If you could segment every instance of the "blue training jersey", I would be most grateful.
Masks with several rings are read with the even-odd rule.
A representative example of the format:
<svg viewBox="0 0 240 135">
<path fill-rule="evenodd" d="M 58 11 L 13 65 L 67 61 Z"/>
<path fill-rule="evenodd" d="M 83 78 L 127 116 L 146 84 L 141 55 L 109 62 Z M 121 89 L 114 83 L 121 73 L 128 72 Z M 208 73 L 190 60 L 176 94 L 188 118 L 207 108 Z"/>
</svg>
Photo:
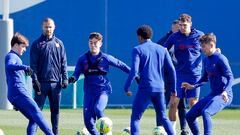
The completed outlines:
<svg viewBox="0 0 240 135">
<path fill-rule="evenodd" d="M 23 65 L 22 66 L 22 61 L 19 56 L 18 54 L 11 50 L 5 57 L 5 69 L 7 82 L 8 88 L 8 97 L 9 101 L 13 101 L 14 97 L 18 96 L 19 95 L 27 95 L 29 94 L 26 89 L 25 86 L 25 74 L 24 70 L 29 66 Z"/>
<path fill-rule="evenodd" d="M 204 64 L 204 71 L 203 75 L 199 81 L 195 84 L 195 87 L 201 86 L 202 85 L 209 80 L 210 82 L 210 83 L 211 90 L 210 95 L 216 96 L 214 95 L 220 95 L 225 89 L 228 93 L 232 93 L 232 85 L 234 77 L 230 67 L 227 59 L 224 55 L 217 52 L 214 53 L 214 54 L 205 58 L 203 62 Z"/>
<path fill-rule="evenodd" d="M 32 77 L 33 80 L 37 80 L 41 82 L 59 82 L 63 81 L 67 83 L 67 61 L 65 49 L 63 44 L 61 40 L 60 40 L 54 36 L 50 39 L 43 35 L 41 35 L 38 39 L 34 41 L 31 47 L 30 54 L 30 65 L 36 74 L 33 74 Z"/>
<path fill-rule="evenodd" d="M 175 87 L 176 89 L 176 76 L 175 69 L 169 54 L 167 50 L 163 47 L 153 42 L 149 39 L 143 43 L 133 48 L 132 55 L 132 64 L 131 71 L 127 80 L 124 87 L 125 91 L 128 91 L 131 84 L 134 78 L 139 75 L 140 77 L 139 89 L 143 89 L 150 92 L 164 92 L 164 71 L 166 71 L 169 77 L 170 79 L 171 77 L 170 88 L 171 92 L 174 93 L 176 92 Z"/>
<path fill-rule="evenodd" d="M 167 48 L 169 50 L 174 44 L 174 54 L 176 58 L 176 63 L 175 67 L 176 69 L 177 75 L 182 75 L 182 74 L 186 75 L 195 76 L 201 75 L 202 67 L 201 48 L 200 44 L 199 39 L 204 33 L 200 31 L 195 29 L 191 29 L 191 33 L 187 36 L 183 34 L 179 31 L 172 34 L 170 36 L 164 44 L 163 46 Z"/>
<path fill-rule="evenodd" d="M 102 75 L 98 74 L 100 75 L 85 75 L 84 82 L 84 92 L 91 93 L 100 93 L 104 91 L 111 93 L 112 91 L 111 85 L 109 79 L 107 78 L 107 74 L 106 75 Z M 116 67 L 127 73 L 131 72 L 130 71 L 130 67 L 129 67 L 123 62 L 117 59 L 110 55 L 101 52 L 96 56 L 90 55 L 90 59 L 93 64 L 101 54 L 102 59 L 100 60 L 98 64 L 98 68 L 106 72 L 107 73 L 109 72 L 109 67 L 112 66 Z M 77 81 L 81 74 L 83 74 L 88 70 L 89 64 L 87 56 L 87 53 L 86 53 L 79 58 L 73 74 L 73 76 Z"/>
</svg>

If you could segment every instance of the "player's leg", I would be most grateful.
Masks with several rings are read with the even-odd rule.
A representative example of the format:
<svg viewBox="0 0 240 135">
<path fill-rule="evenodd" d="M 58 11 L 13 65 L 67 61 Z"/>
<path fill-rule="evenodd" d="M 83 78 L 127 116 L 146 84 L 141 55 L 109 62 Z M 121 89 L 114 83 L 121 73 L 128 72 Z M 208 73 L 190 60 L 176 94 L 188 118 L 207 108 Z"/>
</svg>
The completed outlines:
<svg viewBox="0 0 240 135">
<path fill-rule="evenodd" d="M 166 82 L 165 83 L 165 92 L 164 93 L 165 97 L 165 101 L 164 101 L 166 105 L 166 109 L 170 101 L 171 93 L 171 89 L 170 88 L 171 84 Z M 160 121 L 159 119 L 162 119 L 157 116 L 159 115 L 156 115 L 156 122 L 157 126 L 163 126 L 163 125 Z"/>
<path fill-rule="evenodd" d="M 56 135 L 58 135 L 58 131 L 59 119 L 59 111 L 60 107 L 61 95 L 61 87 L 60 83 L 49 83 L 49 84 L 51 88 L 52 89 L 48 91 L 48 95 L 50 108 L 51 114 L 51 120 L 53 133 Z"/>
<path fill-rule="evenodd" d="M 98 96 L 97 96 L 95 100 L 94 111 L 98 119 L 102 117 L 104 117 L 104 111 L 107 105 L 108 101 L 108 97 L 109 95 L 105 92 L 102 93 Z"/>
<path fill-rule="evenodd" d="M 34 96 L 34 100 L 37 104 L 41 111 L 43 109 L 47 95 L 48 89 L 46 89 L 45 90 L 44 85 L 41 84 L 41 95 L 37 95 L 36 91 L 35 90 Z M 36 132 L 37 130 L 37 124 L 35 123 L 29 122 L 28 128 L 29 127 Z"/>
<path fill-rule="evenodd" d="M 197 116 L 198 117 L 200 116 L 203 109 L 209 101 L 212 98 L 208 97 L 206 97 L 202 99 L 198 102 L 190 109 L 186 115 L 186 119 L 188 123 L 188 125 L 191 131 L 194 135 L 198 135 L 200 134 L 199 127 L 197 120 Z"/>
<path fill-rule="evenodd" d="M 189 106 L 190 108 L 198 102 L 198 100 L 200 93 L 200 87 L 190 90 L 187 90 L 187 92 L 184 88 L 183 91 L 185 91 L 185 96 L 187 100 L 188 98 L 189 104 Z M 186 129 L 186 123 L 185 125 L 186 119 L 185 117 L 186 113 L 186 109 L 184 110 L 182 110 L 182 114 L 181 114 L 182 116 L 179 115 L 180 122 L 180 126 L 182 131 L 181 130 L 181 135 L 185 135 L 187 134 Z M 198 76 L 195 76 L 191 77 L 186 77 L 184 81 L 187 82 L 191 83 L 189 84 L 194 84 L 198 81 L 200 77 Z M 180 108 L 179 112 L 181 110 Z"/>
<path fill-rule="evenodd" d="M 33 135 L 35 134 L 35 130 L 31 123 L 37 123 L 40 128 L 46 135 L 53 135 L 53 133 L 47 123 L 43 116 L 41 111 L 33 99 L 29 96 L 18 96 L 20 97 L 16 97 L 15 102 L 13 103 L 25 117 L 29 119 L 29 124 L 27 130 L 27 135 Z"/>
<path fill-rule="evenodd" d="M 224 108 L 231 103 L 232 99 L 231 99 L 227 102 L 224 101 L 222 95 L 218 95 L 218 96 L 213 97 L 209 102 L 203 109 L 201 112 L 202 113 L 204 128 L 204 135 L 211 135 L 212 127 L 212 122 L 211 117 L 220 111 Z"/>
<path fill-rule="evenodd" d="M 150 102 L 150 95 L 149 95 L 150 93 L 143 90 L 138 90 L 138 91 L 133 102 L 132 108 L 131 121 L 130 125 L 131 131 L 131 135 L 139 135 L 140 128 L 139 130 L 139 128 L 140 120 L 145 110 Z"/>
<path fill-rule="evenodd" d="M 185 98 L 181 98 L 178 105 L 178 115 L 180 124 L 181 134 L 182 135 L 187 135 L 188 133 L 186 130 L 186 126 L 187 124 L 185 116 L 186 116 L 186 111 L 187 113 L 186 109 L 186 105 Z"/>
<path fill-rule="evenodd" d="M 177 119 L 178 105 L 181 98 L 184 98 L 185 94 L 185 90 L 184 92 L 183 89 L 181 87 L 181 83 L 179 80 L 177 83 L 177 97 L 171 96 L 170 100 L 169 113 L 169 118 L 172 124 L 175 135 L 176 133 L 176 123 Z"/>
<path fill-rule="evenodd" d="M 151 96 L 151 99 L 155 109 L 156 115 L 159 119 L 160 123 L 162 123 L 168 135 L 174 135 L 174 133 L 171 123 L 168 118 L 166 114 L 166 106 L 164 98 L 164 93 L 162 92 L 155 92 L 155 93 L 153 92 Z"/>
<path fill-rule="evenodd" d="M 97 119 L 98 119 L 105 116 L 104 113 L 104 111 L 107 105 L 108 101 L 108 94 L 105 92 L 102 93 L 98 96 L 97 96 L 95 100 L 94 111 L 97 117 Z M 111 134 L 111 130 L 108 134 L 109 135 Z M 100 133 L 100 135 L 106 135 L 104 134 Z"/>
<path fill-rule="evenodd" d="M 93 94 L 89 94 L 85 92 L 84 95 L 83 111 L 84 119 L 84 123 L 86 127 L 91 135 L 98 135 L 98 132 L 95 126 L 96 118 L 96 116 L 94 110 L 94 101 L 95 95 Z"/>
</svg>

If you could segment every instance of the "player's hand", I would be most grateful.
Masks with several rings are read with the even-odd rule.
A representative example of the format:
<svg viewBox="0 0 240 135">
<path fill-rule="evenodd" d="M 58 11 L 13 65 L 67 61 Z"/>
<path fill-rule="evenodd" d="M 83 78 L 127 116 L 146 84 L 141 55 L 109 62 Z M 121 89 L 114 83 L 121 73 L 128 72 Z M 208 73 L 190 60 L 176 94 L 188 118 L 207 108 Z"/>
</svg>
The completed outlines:
<svg viewBox="0 0 240 135">
<path fill-rule="evenodd" d="M 138 76 L 136 77 L 135 78 L 135 79 L 138 85 L 140 82 L 140 77 Z"/>
<path fill-rule="evenodd" d="M 31 76 L 33 74 L 33 70 L 29 67 L 27 67 L 24 71 L 26 76 Z"/>
<path fill-rule="evenodd" d="M 75 83 L 76 81 L 76 79 L 72 76 L 68 78 L 68 83 L 70 84 L 71 83 Z"/>
<path fill-rule="evenodd" d="M 225 102 L 226 104 L 229 100 L 228 95 L 226 91 L 224 90 L 221 95 L 222 95 L 223 99 Z"/>
<path fill-rule="evenodd" d="M 182 88 L 184 88 L 186 90 L 190 90 L 194 88 L 194 85 L 192 85 L 186 82 L 182 82 L 181 87 Z"/>
<path fill-rule="evenodd" d="M 132 92 L 130 90 L 126 92 L 127 97 L 128 96 L 132 96 Z"/>
<path fill-rule="evenodd" d="M 41 95 L 41 85 L 38 80 L 34 80 L 36 81 L 33 81 L 33 87 L 37 94 L 37 95 Z"/>
<path fill-rule="evenodd" d="M 68 84 L 67 82 L 62 82 L 61 85 L 62 88 L 65 89 L 67 88 Z"/>
</svg>

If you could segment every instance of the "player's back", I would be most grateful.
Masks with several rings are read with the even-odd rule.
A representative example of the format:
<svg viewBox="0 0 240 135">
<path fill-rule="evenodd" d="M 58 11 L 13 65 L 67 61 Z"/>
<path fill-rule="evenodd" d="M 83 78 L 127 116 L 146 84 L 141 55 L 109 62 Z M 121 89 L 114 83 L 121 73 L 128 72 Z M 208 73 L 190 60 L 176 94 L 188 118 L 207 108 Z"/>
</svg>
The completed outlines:
<svg viewBox="0 0 240 135">
<path fill-rule="evenodd" d="M 164 61 L 167 50 L 157 44 L 152 42 L 151 40 L 147 40 L 147 41 L 140 45 L 134 48 L 136 52 L 139 56 L 140 57 L 139 72 L 141 80 L 139 88 L 150 88 L 157 89 L 157 91 L 162 91 L 164 88 L 163 74 L 164 72 Z"/>
</svg>

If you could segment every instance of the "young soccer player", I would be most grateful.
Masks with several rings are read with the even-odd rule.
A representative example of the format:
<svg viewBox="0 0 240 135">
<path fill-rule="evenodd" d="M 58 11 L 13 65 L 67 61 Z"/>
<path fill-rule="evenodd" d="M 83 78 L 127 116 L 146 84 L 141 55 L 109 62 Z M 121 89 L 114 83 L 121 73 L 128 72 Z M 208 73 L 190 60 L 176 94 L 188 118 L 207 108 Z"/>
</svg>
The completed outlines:
<svg viewBox="0 0 240 135">
<path fill-rule="evenodd" d="M 200 135 L 199 127 L 196 118 L 200 116 L 204 117 L 203 118 L 204 130 L 204 135 L 210 135 L 212 130 L 212 124 L 211 117 L 220 111 L 225 107 L 231 103 L 233 97 L 232 90 L 233 75 L 227 59 L 224 55 L 216 51 L 216 36 L 212 33 L 211 33 L 203 35 L 200 39 L 202 50 L 206 55 L 207 57 L 203 60 L 204 66 L 204 73 L 200 80 L 194 84 L 190 84 L 186 82 L 182 82 L 182 88 L 187 89 L 185 90 L 189 91 L 202 85 L 209 80 L 210 82 L 211 92 L 205 97 L 195 104 L 191 109 L 186 115 L 186 118 L 189 126 L 191 130 L 194 135 Z"/>
<path fill-rule="evenodd" d="M 151 41 L 152 35 L 152 30 L 150 26 L 146 25 L 141 25 L 137 30 L 137 34 L 139 45 L 135 47 L 132 52 L 132 66 L 131 71 L 127 80 L 124 88 L 127 95 L 131 97 L 132 93 L 129 88 L 134 78 L 139 75 L 140 76 L 140 80 L 137 93 L 134 100 L 132 107 L 131 122 L 130 126 L 131 128 L 131 135 L 139 135 L 139 130 L 140 132 L 139 126 L 140 120 L 145 110 L 148 106 L 150 102 L 152 102 L 156 112 L 158 123 L 162 123 L 168 135 L 174 135 L 174 132 L 170 122 L 165 113 L 166 111 L 166 107 L 164 93 L 164 73 L 165 69 L 171 81 L 170 86 L 171 94 L 174 95 L 176 94 L 175 86 L 176 88 L 176 75 L 174 67 L 172 61 L 168 52 L 165 48 Z"/>
<path fill-rule="evenodd" d="M 186 118 L 185 120 L 186 110 L 185 103 L 183 102 L 179 102 L 180 100 L 184 101 L 184 99 L 189 99 L 189 103 L 190 107 L 194 105 L 198 100 L 200 91 L 200 88 L 197 88 L 191 91 L 185 91 L 185 90 L 181 88 L 181 83 L 186 81 L 190 81 L 190 83 L 195 83 L 199 80 L 201 76 L 202 66 L 202 62 L 200 44 L 199 39 L 203 34 L 204 33 L 198 30 L 197 30 L 192 27 L 192 18 L 190 15 L 186 14 L 181 14 L 178 20 L 179 20 L 179 31 L 170 35 L 170 36 L 164 44 L 163 46 L 167 48 L 169 50 L 174 44 L 174 52 L 176 60 L 175 66 L 177 77 L 177 98 L 176 96 L 172 96 L 170 100 L 169 118 L 172 122 L 172 123 L 174 130 L 176 129 L 177 109 L 182 111 L 179 111 L 179 116 L 181 128 L 181 135 L 186 135 L 188 134 L 186 130 Z"/>
<path fill-rule="evenodd" d="M 32 98 L 29 92 L 27 91 L 25 83 L 25 75 L 29 75 L 28 76 L 32 75 L 33 71 L 30 67 L 22 64 L 22 60 L 20 58 L 21 55 L 25 52 L 28 45 L 28 41 L 26 37 L 25 37 L 19 33 L 16 33 L 13 37 L 11 41 L 11 51 L 6 55 L 5 60 L 5 68 L 7 81 L 8 89 L 8 98 L 9 100 L 16 109 L 18 109 L 28 120 L 29 118 L 29 122 L 27 130 L 27 135 L 34 135 L 35 133 L 35 129 L 33 129 L 31 125 L 34 123 L 38 124 L 38 125 L 43 132 L 47 135 L 54 135 L 44 118 L 41 111 L 36 103 Z"/>
<path fill-rule="evenodd" d="M 108 96 L 111 94 L 112 90 L 110 82 L 107 77 L 108 71 L 109 71 L 109 67 L 112 66 L 116 67 L 127 73 L 129 73 L 131 68 L 126 65 L 126 64 L 110 55 L 103 53 L 100 49 L 102 45 L 102 42 L 103 38 L 101 34 L 96 32 L 90 33 L 88 45 L 89 43 L 89 51 L 81 56 L 78 60 L 75 70 L 73 74 L 69 79 L 69 83 L 74 83 L 79 78 L 80 74 L 84 74 L 84 108 L 83 106 L 84 112 L 84 122 L 86 127 L 90 133 L 92 135 L 99 135 L 99 134 L 95 126 L 95 121 L 100 118 L 104 116 L 104 109 L 106 108 L 108 100 Z"/>
</svg>

